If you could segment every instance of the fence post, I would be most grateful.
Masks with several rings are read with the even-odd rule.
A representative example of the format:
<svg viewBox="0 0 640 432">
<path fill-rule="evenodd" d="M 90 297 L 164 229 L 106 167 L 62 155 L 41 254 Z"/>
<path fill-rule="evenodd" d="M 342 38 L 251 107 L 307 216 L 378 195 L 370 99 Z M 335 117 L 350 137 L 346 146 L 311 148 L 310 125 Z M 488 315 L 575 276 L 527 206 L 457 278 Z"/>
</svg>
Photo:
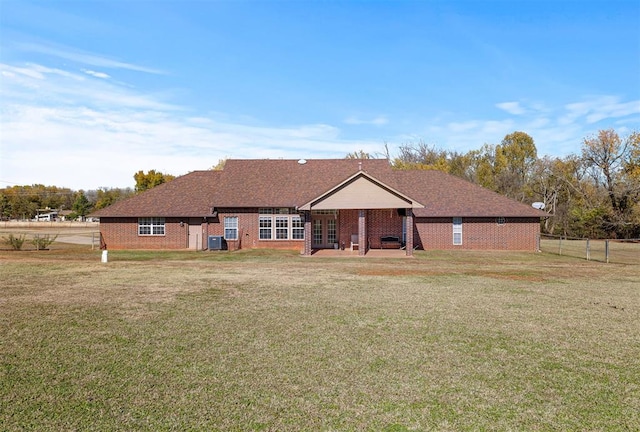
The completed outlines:
<svg viewBox="0 0 640 432">
<path fill-rule="evenodd" d="M 560 236 L 559 239 L 559 255 L 562 255 L 562 236 Z"/>
<path fill-rule="evenodd" d="M 606 263 L 609 263 L 609 241 L 607 238 L 605 241 L 605 253 Z"/>
<path fill-rule="evenodd" d="M 586 240 L 586 259 L 589 260 L 590 260 L 590 240 L 588 237 Z"/>
</svg>

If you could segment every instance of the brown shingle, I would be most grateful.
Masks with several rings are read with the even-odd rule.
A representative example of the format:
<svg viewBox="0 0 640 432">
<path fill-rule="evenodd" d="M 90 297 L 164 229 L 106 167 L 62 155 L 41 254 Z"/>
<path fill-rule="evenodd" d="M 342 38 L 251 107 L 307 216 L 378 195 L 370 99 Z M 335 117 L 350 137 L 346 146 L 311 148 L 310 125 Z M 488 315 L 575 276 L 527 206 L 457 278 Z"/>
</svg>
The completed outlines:
<svg viewBox="0 0 640 432">
<path fill-rule="evenodd" d="M 96 211 L 90 215 L 96 217 L 151 217 L 155 216 L 170 217 L 201 217 L 211 213 L 211 197 L 217 186 L 221 171 L 195 171 L 163 184 L 130 198 L 116 203 L 108 207 Z"/>
<path fill-rule="evenodd" d="M 545 217 L 545 213 L 466 181 L 439 171 L 427 170 L 392 170 L 385 159 L 316 159 L 300 163 L 296 160 L 256 160 L 227 160 L 223 171 L 196 171 L 154 188 L 136 196 L 95 212 L 92 216 L 101 217 L 112 217 L 125 216 L 134 217 L 157 216 L 174 217 L 202 216 L 210 214 L 211 207 L 297 207 L 307 203 L 329 191 L 362 169 L 371 176 L 410 198 L 424 205 L 424 209 L 414 209 L 415 215 L 419 217 L 481 216 L 528 217 Z"/>
<path fill-rule="evenodd" d="M 405 171 L 399 170 L 394 173 L 397 188 L 421 203 L 426 207 L 414 210 L 415 215 L 419 217 L 480 217 L 484 216 L 489 217 L 499 216 L 510 217 L 541 217 L 548 216 L 546 213 L 477 185 L 449 174 L 435 170 L 417 170 Z"/>
<path fill-rule="evenodd" d="M 359 170 L 361 164 L 363 170 L 375 177 L 392 172 L 387 160 L 375 159 L 364 160 L 346 159 L 317 159 L 300 163 L 296 160 L 226 160 L 223 176 L 220 185 L 213 198 L 216 207 L 295 207 L 303 204 L 322 194 L 348 178 Z"/>
</svg>

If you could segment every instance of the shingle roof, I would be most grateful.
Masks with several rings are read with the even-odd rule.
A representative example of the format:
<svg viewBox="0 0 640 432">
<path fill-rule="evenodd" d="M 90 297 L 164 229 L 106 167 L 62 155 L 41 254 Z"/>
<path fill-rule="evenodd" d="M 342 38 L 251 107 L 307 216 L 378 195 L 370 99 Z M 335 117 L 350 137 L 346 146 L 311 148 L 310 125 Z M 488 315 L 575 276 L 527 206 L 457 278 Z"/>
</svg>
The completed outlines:
<svg viewBox="0 0 640 432">
<path fill-rule="evenodd" d="M 255 159 L 251 160 L 227 160 L 223 171 L 196 171 L 168 182 L 136 196 L 95 212 L 92 216 L 103 217 L 135 217 L 156 216 L 175 217 L 204 216 L 210 214 L 211 207 L 297 207 L 309 202 L 331 190 L 362 169 L 370 176 L 425 206 L 423 209 L 414 209 L 414 214 L 419 217 L 447 217 L 451 216 L 472 217 L 486 216 L 523 217 L 545 217 L 546 213 L 466 181 L 439 171 L 427 170 L 393 170 L 385 159 L 321 159 L 309 160 L 302 163 L 296 160 L 283 160 Z"/>
<path fill-rule="evenodd" d="M 156 216 L 173 217 L 202 217 L 211 213 L 212 194 L 218 186 L 221 171 L 195 171 L 153 188 L 130 198 L 118 202 L 108 207 L 96 211 L 90 215 L 96 217 L 152 217 Z"/>
<path fill-rule="evenodd" d="M 359 171 L 360 167 L 375 178 L 392 172 L 387 160 L 377 159 L 360 160 L 350 159 L 321 159 L 309 160 L 302 163 L 297 160 L 263 160 L 227 160 L 224 167 L 224 174 L 220 184 L 213 196 L 215 207 L 295 207 L 301 205 L 326 192 Z"/>
<path fill-rule="evenodd" d="M 396 182 L 396 188 L 403 191 L 424 205 L 424 208 L 414 209 L 414 214 L 418 217 L 498 217 L 545 217 L 547 214 L 528 205 L 504 196 L 455 176 L 436 170 L 398 170 L 393 173 Z"/>
</svg>

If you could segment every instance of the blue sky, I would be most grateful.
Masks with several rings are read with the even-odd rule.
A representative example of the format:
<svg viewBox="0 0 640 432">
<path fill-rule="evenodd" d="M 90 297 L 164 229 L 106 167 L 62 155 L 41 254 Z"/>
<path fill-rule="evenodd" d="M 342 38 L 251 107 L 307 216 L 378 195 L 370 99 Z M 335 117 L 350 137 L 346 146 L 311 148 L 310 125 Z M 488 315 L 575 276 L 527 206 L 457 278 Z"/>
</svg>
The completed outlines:
<svg viewBox="0 0 640 432">
<path fill-rule="evenodd" d="M 539 155 L 562 156 L 579 152 L 583 138 L 612 127 L 622 135 L 640 129 L 640 0 L 577 1 L 268 1 L 42 1 L 0 0 L 0 187 L 38 183 L 80 189 L 134 186 L 133 173 L 153 169 L 175 175 L 212 167 L 223 158 L 340 158 L 358 149 L 381 155 L 386 143 L 393 157 L 400 145 L 422 141 L 436 147 L 463 153 L 486 144 L 497 144 L 512 131 L 524 131 L 534 138 Z"/>
</svg>

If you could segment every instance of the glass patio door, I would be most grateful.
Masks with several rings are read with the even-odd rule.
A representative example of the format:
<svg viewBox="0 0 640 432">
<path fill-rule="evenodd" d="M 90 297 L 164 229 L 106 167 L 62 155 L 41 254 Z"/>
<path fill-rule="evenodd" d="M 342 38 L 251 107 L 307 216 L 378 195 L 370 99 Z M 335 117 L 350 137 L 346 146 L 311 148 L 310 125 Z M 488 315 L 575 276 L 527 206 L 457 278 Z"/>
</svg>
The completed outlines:
<svg viewBox="0 0 640 432">
<path fill-rule="evenodd" d="M 317 249 L 328 248 L 333 248 L 335 243 L 337 243 L 337 223 L 335 214 L 329 215 L 314 215 L 312 221 L 312 247 Z"/>
</svg>

